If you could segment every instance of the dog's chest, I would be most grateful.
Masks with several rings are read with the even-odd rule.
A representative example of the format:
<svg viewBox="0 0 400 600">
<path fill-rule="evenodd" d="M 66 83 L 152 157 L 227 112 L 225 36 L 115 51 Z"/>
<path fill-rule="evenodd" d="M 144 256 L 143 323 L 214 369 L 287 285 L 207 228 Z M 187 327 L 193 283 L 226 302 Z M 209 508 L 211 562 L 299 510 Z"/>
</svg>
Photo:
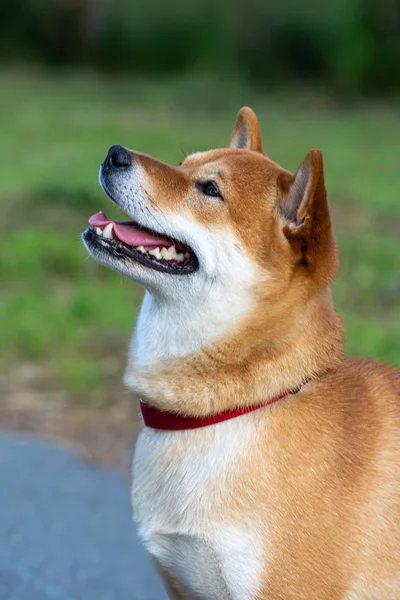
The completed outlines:
<svg viewBox="0 0 400 600">
<path fill-rule="evenodd" d="M 183 432 L 160 432 L 145 428 L 138 438 L 134 460 L 132 497 L 135 517 L 139 528 L 139 532 L 148 550 L 163 571 L 171 575 L 187 598 L 194 600 L 205 598 L 212 600 L 249 600 L 255 597 L 258 587 L 263 558 L 262 547 L 256 522 L 253 515 L 242 516 L 235 519 L 230 510 L 234 492 L 228 488 L 229 474 L 240 454 L 251 440 L 253 433 L 245 418 L 240 424 L 234 421 L 219 424 L 205 431 Z"/>
</svg>

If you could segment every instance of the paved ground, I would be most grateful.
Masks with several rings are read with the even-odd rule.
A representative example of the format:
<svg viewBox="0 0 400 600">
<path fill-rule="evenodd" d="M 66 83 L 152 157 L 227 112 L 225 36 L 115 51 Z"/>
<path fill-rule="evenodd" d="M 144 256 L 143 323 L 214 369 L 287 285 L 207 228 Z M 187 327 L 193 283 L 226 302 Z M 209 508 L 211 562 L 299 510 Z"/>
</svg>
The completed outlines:
<svg viewBox="0 0 400 600">
<path fill-rule="evenodd" d="M 72 453 L 52 444 L 25 435 L 0 432 L 0 600 L 166 600 L 162 588 L 135 534 L 131 519 L 128 483 L 115 471 L 90 466 Z"/>
</svg>

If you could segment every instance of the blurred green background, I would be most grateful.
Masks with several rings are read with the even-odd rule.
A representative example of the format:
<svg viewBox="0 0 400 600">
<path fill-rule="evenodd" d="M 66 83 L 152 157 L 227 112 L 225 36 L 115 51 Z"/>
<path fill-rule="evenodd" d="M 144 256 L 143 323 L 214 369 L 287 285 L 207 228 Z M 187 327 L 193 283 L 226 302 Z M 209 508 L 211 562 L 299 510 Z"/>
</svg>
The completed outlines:
<svg viewBox="0 0 400 600">
<path fill-rule="evenodd" d="M 3 5 L 0 29 L 1 198 L 3 231 L 0 240 L 2 290 L 1 317 L 1 362 L 11 388 L 27 385 L 43 393 L 63 390 L 63 401 L 96 407 L 113 405 L 122 397 L 120 381 L 129 338 L 140 303 L 142 289 L 88 260 L 79 238 L 90 214 L 101 209 L 114 218 L 117 214 L 96 184 L 99 165 L 111 144 L 121 144 L 148 152 L 167 162 L 178 163 L 187 152 L 227 145 L 239 107 L 249 104 L 257 111 L 264 136 L 264 147 L 271 158 L 294 171 L 309 148 L 318 147 L 324 153 L 328 191 L 341 254 L 341 272 L 333 286 L 336 305 L 346 324 L 348 354 L 369 356 L 400 366 L 400 9 L 398 0 L 340 0 L 330 3 L 283 1 L 149 0 L 137 4 L 127 0 L 17 0 Z"/>
</svg>

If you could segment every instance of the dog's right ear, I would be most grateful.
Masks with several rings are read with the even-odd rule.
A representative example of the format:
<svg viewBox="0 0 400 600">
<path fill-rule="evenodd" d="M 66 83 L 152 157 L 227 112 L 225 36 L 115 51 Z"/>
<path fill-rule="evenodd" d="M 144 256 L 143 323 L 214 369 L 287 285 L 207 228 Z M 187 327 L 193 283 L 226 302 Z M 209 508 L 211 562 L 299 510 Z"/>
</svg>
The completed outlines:
<svg viewBox="0 0 400 600">
<path fill-rule="evenodd" d="M 230 147 L 254 151 L 263 153 L 261 135 L 258 120 L 253 110 L 248 107 L 243 107 L 239 112 L 237 118 L 236 125 L 231 138 Z"/>
</svg>

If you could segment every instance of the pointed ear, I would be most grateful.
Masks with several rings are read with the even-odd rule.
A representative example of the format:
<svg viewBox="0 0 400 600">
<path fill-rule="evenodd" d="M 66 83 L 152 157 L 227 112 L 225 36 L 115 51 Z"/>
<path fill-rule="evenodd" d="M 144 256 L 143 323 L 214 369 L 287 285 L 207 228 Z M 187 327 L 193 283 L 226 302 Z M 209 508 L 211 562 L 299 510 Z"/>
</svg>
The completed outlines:
<svg viewBox="0 0 400 600">
<path fill-rule="evenodd" d="M 244 107 L 239 111 L 235 128 L 233 132 L 230 144 L 230 148 L 236 148 L 255 151 L 258 152 L 263 152 L 260 129 L 257 118 L 253 110 L 248 107 Z"/>
<path fill-rule="evenodd" d="M 280 197 L 278 208 L 284 220 L 283 231 L 291 244 L 299 254 L 299 260 L 306 265 L 310 272 L 321 275 L 322 282 L 327 283 L 333 278 L 338 266 L 337 249 L 332 230 L 324 178 L 322 154 L 319 150 L 314 149 L 307 154 L 294 176 L 286 172 L 278 177 L 278 193 Z"/>
</svg>

